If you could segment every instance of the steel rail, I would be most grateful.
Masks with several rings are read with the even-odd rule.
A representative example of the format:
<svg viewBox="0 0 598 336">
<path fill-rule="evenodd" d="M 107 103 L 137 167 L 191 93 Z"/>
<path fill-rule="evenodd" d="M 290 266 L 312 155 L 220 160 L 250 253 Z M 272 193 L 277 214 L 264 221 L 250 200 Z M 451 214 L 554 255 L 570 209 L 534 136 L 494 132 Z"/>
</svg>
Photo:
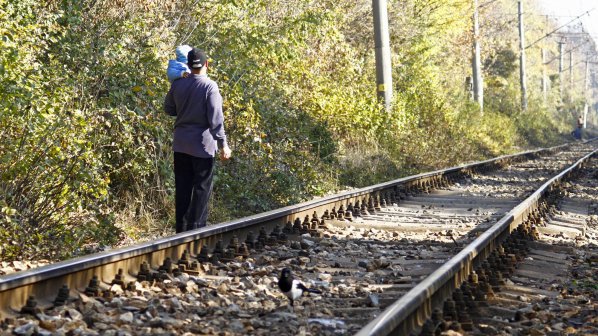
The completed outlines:
<svg viewBox="0 0 598 336">
<path fill-rule="evenodd" d="M 355 336 L 409 335 L 413 330 L 422 326 L 426 319 L 431 316 L 432 311 L 452 295 L 453 290 L 458 287 L 466 280 L 473 269 L 481 264 L 499 244 L 529 216 L 536 210 L 543 196 L 575 170 L 582 167 L 584 162 L 597 154 L 598 150 L 594 150 L 546 182 L 531 195 L 510 211 L 495 224 L 457 254 L 385 310 L 375 319 L 361 329 Z"/>
<path fill-rule="evenodd" d="M 176 261 L 186 251 L 193 255 L 197 255 L 203 246 L 214 246 L 220 238 L 226 243 L 234 236 L 244 239 L 250 228 L 262 226 L 270 229 L 277 225 L 282 225 L 312 214 L 360 200 L 369 195 L 376 195 L 383 191 L 393 191 L 412 186 L 419 187 L 440 179 L 470 172 L 474 170 L 490 169 L 520 159 L 555 151 L 569 144 L 543 148 L 453 167 L 402 178 L 368 187 L 345 192 L 330 196 L 211 226 L 144 243 L 76 258 L 0 277 L 0 314 L 12 315 L 22 307 L 30 296 L 34 296 L 41 305 L 50 303 L 61 287 L 66 284 L 70 289 L 83 291 L 94 274 L 103 284 L 110 284 L 121 268 L 126 281 L 132 281 L 139 270 L 141 264 L 145 262 L 155 269 L 168 257 Z"/>
</svg>

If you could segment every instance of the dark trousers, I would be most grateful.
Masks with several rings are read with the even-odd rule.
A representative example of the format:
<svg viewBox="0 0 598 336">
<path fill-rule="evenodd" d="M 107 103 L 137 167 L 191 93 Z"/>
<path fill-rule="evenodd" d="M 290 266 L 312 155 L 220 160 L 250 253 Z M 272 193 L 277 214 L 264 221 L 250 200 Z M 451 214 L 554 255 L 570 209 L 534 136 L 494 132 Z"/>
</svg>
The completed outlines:
<svg viewBox="0 0 598 336">
<path fill-rule="evenodd" d="M 174 152 L 175 189 L 176 219 L 176 232 L 178 233 L 206 226 L 208 214 L 208 203 L 212 190 L 213 171 L 215 160 L 214 158 L 199 158 L 184 153 Z"/>
</svg>

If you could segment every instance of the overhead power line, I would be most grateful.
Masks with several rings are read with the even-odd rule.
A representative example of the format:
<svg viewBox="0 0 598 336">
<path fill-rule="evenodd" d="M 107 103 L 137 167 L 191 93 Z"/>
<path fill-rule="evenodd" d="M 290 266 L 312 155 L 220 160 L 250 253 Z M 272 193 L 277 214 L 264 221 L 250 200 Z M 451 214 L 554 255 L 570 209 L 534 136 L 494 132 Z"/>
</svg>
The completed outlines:
<svg viewBox="0 0 598 336">
<path fill-rule="evenodd" d="M 573 22 L 580 19 L 582 17 L 586 15 L 590 15 L 588 14 L 596 8 L 592 8 L 592 9 L 583 13 L 576 17 L 572 20 L 548 33 L 544 36 L 540 38 L 532 43 L 525 47 L 525 49 L 529 48 L 534 45 L 538 42 L 542 40 L 559 30 Z"/>
<path fill-rule="evenodd" d="M 495 2 L 499 0 L 492 0 L 490 1 L 489 1 L 479 5 L 478 8 L 482 8 Z"/>
<path fill-rule="evenodd" d="M 581 47 L 591 41 L 592 40 L 588 39 L 583 42 L 579 44 L 564 52 L 562 53 L 565 54 L 569 53 Z M 560 56 L 556 56 L 558 57 L 554 57 L 545 63 L 545 64 L 549 64 L 555 60 L 559 59 Z"/>
</svg>

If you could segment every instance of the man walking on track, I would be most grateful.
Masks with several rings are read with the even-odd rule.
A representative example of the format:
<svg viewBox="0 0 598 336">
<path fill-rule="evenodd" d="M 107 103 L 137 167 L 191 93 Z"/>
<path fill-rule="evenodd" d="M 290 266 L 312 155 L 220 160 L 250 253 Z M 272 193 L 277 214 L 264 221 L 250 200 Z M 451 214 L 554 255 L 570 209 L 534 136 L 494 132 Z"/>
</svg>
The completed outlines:
<svg viewBox="0 0 598 336">
<path fill-rule="evenodd" d="M 164 108 L 166 113 L 176 117 L 173 134 L 174 167 L 175 177 L 176 233 L 178 233 L 206 226 L 208 213 L 208 203 L 212 189 L 213 172 L 216 150 L 220 150 L 221 159 L 225 160 L 231 158 L 231 151 L 227 144 L 224 128 L 224 120 L 222 108 L 222 98 L 217 84 L 207 76 L 208 64 L 208 57 L 204 51 L 194 48 L 188 53 L 188 65 L 192 73 L 188 77 L 179 79 L 173 82 L 165 99 Z"/>
<path fill-rule="evenodd" d="M 582 116 L 580 115 L 579 115 L 577 120 L 576 137 L 579 140 L 583 139 L 582 138 L 583 120 Z"/>
</svg>

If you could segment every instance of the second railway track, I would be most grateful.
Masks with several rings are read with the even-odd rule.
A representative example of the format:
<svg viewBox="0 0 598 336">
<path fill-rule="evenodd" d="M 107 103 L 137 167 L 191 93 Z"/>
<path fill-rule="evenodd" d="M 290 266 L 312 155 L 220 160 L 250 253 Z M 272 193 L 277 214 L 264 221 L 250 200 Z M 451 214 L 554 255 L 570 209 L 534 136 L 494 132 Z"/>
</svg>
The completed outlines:
<svg viewBox="0 0 598 336">
<path fill-rule="evenodd" d="M 210 334 L 237 335 L 250 334 L 313 335 L 354 334 L 390 307 L 498 221 L 546 181 L 591 151 L 592 144 L 577 144 L 455 168 L 398 180 L 291 207 L 137 246 L 90 256 L 0 277 L 0 302 L 4 319 L 1 326 L 4 331 L 19 334 L 36 333 L 93 334 Z M 309 286 L 320 289 L 324 294 L 301 298 L 292 309 L 276 286 L 277 277 L 283 267 L 288 267 Z M 391 328 L 385 323 L 380 335 Z"/>
<path fill-rule="evenodd" d="M 573 178 L 555 184 L 542 200 L 543 216 L 521 226 L 505 239 L 486 261 L 480 263 L 443 303 L 437 306 L 422 328 L 415 330 L 414 335 L 429 336 L 441 334 L 478 335 L 598 335 L 598 286 L 598 273 L 596 269 L 598 262 L 598 160 L 592 158 L 573 174 Z"/>
</svg>

